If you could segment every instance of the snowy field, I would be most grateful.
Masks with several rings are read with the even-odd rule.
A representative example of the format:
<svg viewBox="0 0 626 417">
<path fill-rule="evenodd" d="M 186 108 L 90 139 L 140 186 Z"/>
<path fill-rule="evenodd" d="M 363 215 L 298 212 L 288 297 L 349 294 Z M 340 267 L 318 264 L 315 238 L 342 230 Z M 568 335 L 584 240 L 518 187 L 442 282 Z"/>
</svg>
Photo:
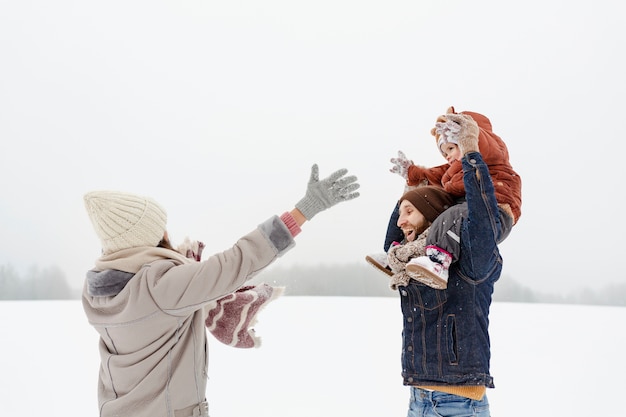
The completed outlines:
<svg viewBox="0 0 626 417">
<path fill-rule="evenodd" d="M 256 330 L 263 340 L 262 348 L 252 350 L 239 350 L 222 345 L 211 337 L 208 394 L 211 417 L 319 417 L 378 417 L 405 416 L 409 394 L 400 377 L 401 314 L 396 298 L 282 297 L 262 310 Z M 497 388 L 488 392 L 493 417 L 562 416 L 625 416 L 626 407 L 623 403 L 626 373 L 626 308 L 614 307 L 495 303 L 491 311 L 492 370 Z M 0 305 L 2 321 L 0 367 L 0 416 L 38 415 L 55 416 L 97 416 L 96 381 L 98 365 L 96 332 L 87 324 L 79 301 L 2 301 Z"/>
</svg>

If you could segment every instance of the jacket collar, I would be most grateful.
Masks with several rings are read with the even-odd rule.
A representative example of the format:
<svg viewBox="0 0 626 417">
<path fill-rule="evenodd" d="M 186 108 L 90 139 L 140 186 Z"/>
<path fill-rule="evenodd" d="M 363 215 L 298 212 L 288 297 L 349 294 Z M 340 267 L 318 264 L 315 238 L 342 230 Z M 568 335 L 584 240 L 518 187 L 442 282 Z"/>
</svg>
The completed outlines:
<svg viewBox="0 0 626 417">
<path fill-rule="evenodd" d="M 121 291 L 132 277 L 145 265 L 158 260 L 170 260 L 178 265 L 186 263 L 195 262 L 175 251 L 163 248 L 155 247 L 138 247 L 121 250 L 104 256 L 96 260 L 95 268 L 87 272 L 87 291 L 90 296 L 115 296 Z"/>
<path fill-rule="evenodd" d="M 118 270 L 108 269 L 110 270 L 100 271 L 91 270 L 87 272 L 87 291 L 90 296 L 99 297 L 110 296 L 114 296 L 118 294 L 135 274 Z"/>
</svg>

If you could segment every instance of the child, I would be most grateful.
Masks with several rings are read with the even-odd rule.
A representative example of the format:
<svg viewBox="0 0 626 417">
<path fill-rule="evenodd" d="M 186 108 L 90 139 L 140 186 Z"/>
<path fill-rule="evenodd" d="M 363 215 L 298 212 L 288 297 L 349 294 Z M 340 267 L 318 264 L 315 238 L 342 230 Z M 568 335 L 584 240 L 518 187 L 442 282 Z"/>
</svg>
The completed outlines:
<svg viewBox="0 0 626 417">
<path fill-rule="evenodd" d="M 431 134 L 435 136 L 438 146 L 448 163 L 437 167 L 427 168 L 415 165 L 399 152 L 398 157 L 391 160 L 394 165 L 391 171 L 405 177 L 408 186 L 423 184 L 439 185 L 462 203 L 465 196 L 462 167 L 458 150 L 459 116 L 451 106 L 445 116 L 438 117 L 436 127 L 431 130 Z M 498 242 L 504 240 L 521 215 L 521 179 L 509 163 L 508 150 L 502 139 L 493 132 L 489 119 L 483 115 L 467 111 L 459 114 L 470 116 L 478 125 L 478 144 L 493 181 L 503 227 Z M 466 210 L 466 204 L 461 204 L 451 209 L 433 224 L 431 236 L 426 243 L 425 256 L 416 258 L 407 265 L 407 273 L 418 279 L 420 275 L 428 276 L 427 282 L 438 282 L 437 287 L 444 288 L 447 284 L 448 267 L 456 260 L 455 254 L 460 240 L 460 226 Z M 386 235 L 394 234 L 391 221 Z M 380 257 L 369 256 L 368 263 Z M 396 206 L 392 218 L 398 215 Z"/>
</svg>

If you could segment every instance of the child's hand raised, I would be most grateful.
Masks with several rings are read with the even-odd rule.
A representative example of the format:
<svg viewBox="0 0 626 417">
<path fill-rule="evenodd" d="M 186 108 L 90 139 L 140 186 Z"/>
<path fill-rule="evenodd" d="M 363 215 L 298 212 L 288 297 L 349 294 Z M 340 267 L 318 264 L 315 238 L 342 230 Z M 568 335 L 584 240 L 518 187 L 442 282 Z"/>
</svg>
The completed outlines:
<svg viewBox="0 0 626 417">
<path fill-rule="evenodd" d="M 403 177 L 405 180 L 408 179 L 408 167 L 414 164 L 412 161 L 407 159 L 405 155 L 402 151 L 398 151 L 398 158 L 390 158 L 390 162 L 395 165 L 390 169 L 390 172 L 395 173 Z"/>
<path fill-rule="evenodd" d="M 479 152 L 478 140 L 479 130 L 478 126 L 474 119 L 468 115 L 462 114 L 445 114 L 446 119 L 459 125 L 458 138 L 458 144 L 462 156 L 470 152 Z"/>
</svg>

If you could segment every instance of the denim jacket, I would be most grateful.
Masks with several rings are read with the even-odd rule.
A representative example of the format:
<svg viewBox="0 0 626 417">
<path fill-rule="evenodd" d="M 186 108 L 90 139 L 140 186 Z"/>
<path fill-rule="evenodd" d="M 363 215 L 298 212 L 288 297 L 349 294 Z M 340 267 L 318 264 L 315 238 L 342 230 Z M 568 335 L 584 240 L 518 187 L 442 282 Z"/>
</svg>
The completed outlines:
<svg viewBox="0 0 626 417">
<path fill-rule="evenodd" d="M 403 321 L 402 373 L 405 385 L 479 385 L 494 388 L 493 379 L 489 372 L 490 352 L 490 341 L 488 332 L 489 312 L 494 284 L 501 275 L 502 261 L 497 245 L 502 229 L 493 185 L 488 169 L 480 153 L 473 152 L 466 155 L 462 161 L 468 209 L 468 216 L 463 223 L 461 235 L 461 249 L 459 260 L 450 267 L 447 290 L 437 290 L 413 281 L 408 285 L 399 288 Z"/>
</svg>

